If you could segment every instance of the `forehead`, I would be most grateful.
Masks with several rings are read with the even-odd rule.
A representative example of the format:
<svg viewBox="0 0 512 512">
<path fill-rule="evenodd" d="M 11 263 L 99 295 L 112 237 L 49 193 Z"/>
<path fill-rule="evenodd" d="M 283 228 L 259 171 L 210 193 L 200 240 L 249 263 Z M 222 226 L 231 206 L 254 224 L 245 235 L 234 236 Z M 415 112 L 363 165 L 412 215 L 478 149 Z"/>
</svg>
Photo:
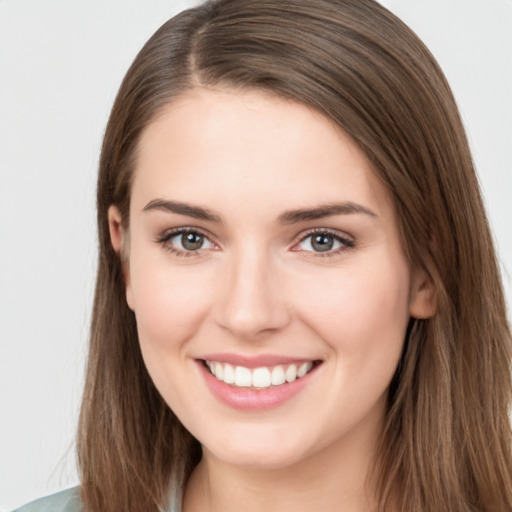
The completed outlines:
<svg viewBox="0 0 512 512">
<path fill-rule="evenodd" d="M 257 91 L 199 88 L 187 92 L 167 106 L 141 135 L 133 185 L 133 201 L 144 202 L 167 194 L 178 200 L 191 200 L 194 196 L 206 201 L 224 199 L 228 205 L 228 199 L 244 197 L 250 202 L 260 201 L 280 203 L 283 207 L 295 207 L 297 202 L 306 207 L 310 203 L 348 200 L 371 203 L 375 209 L 389 209 L 389 194 L 372 169 L 365 155 L 343 130 L 321 114 L 302 104 Z"/>
</svg>

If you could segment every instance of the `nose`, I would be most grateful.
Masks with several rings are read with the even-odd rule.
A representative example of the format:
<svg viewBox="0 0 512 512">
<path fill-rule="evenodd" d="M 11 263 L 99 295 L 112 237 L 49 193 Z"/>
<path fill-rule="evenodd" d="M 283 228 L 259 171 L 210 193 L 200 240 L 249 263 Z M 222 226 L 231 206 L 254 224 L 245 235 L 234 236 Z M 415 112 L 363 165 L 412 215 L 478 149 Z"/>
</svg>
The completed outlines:
<svg viewBox="0 0 512 512">
<path fill-rule="evenodd" d="M 281 284 L 282 280 L 277 265 L 273 262 L 271 257 L 253 250 L 245 250 L 244 254 L 240 254 L 225 262 L 226 265 L 224 279 L 221 279 L 222 287 L 218 294 L 219 299 L 216 304 L 215 319 L 218 325 L 240 339 L 258 339 L 263 335 L 283 329 L 290 321 L 290 310 Z"/>
</svg>

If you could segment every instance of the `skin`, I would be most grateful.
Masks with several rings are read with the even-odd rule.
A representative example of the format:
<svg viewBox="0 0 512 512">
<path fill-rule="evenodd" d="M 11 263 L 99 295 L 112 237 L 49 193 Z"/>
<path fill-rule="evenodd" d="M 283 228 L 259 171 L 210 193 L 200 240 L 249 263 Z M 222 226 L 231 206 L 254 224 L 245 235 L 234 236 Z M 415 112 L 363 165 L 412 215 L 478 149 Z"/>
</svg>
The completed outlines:
<svg viewBox="0 0 512 512">
<path fill-rule="evenodd" d="M 302 105 L 256 92 L 197 88 L 181 96 L 148 126 L 141 138 L 131 197 L 129 233 L 123 231 L 118 209 L 112 205 L 109 215 L 113 248 L 125 251 L 126 300 L 136 316 L 142 353 L 149 372 L 160 393 L 186 427 L 203 445 L 203 458 L 186 486 L 183 511 L 258 510 L 342 510 L 349 512 L 372 510 L 375 506 L 370 471 L 384 413 L 387 391 L 401 354 L 409 317 L 425 318 L 433 313 L 431 283 L 423 271 L 411 269 L 404 255 L 391 197 L 363 154 L 348 136 L 324 117 Z M 323 361 L 300 392 L 282 405 L 263 411 L 242 411 L 219 402 L 206 385 L 196 359 L 213 352 L 247 355 L 274 354 Z M 285 212 L 335 203 L 363 206 L 368 212 L 347 212 L 288 223 L 278 220 Z M 200 206 L 216 214 L 215 222 L 148 206 L 154 200 L 168 200 Z M 172 228 L 192 228 L 207 236 L 201 248 L 177 255 L 182 236 L 161 240 Z M 336 243 L 330 251 L 319 253 L 311 243 L 311 228 L 349 241 Z"/>
</svg>

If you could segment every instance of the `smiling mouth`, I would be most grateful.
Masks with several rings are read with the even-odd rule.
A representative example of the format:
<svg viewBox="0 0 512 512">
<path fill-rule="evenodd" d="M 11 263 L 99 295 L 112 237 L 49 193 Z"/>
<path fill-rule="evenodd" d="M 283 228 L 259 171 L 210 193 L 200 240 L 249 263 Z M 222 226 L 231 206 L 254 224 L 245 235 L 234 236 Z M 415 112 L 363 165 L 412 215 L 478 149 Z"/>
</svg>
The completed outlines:
<svg viewBox="0 0 512 512">
<path fill-rule="evenodd" d="M 280 386 L 284 384 L 292 382 L 303 377 L 319 365 L 322 361 L 309 361 L 292 364 L 279 365 L 268 367 L 249 368 L 242 366 L 237 366 L 227 363 L 217 361 L 203 360 L 203 364 L 207 367 L 212 375 L 218 380 L 237 388 L 263 390 Z"/>
</svg>

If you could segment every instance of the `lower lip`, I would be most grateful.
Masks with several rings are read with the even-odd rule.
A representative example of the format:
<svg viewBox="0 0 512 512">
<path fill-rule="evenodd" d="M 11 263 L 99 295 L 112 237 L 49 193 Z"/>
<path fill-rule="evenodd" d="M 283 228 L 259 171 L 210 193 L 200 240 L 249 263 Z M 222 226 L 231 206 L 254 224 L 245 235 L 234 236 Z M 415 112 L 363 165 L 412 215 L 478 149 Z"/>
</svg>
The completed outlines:
<svg viewBox="0 0 512 512">
<path fill-rule="evenodd" d="M 207 385 L 215 397 L 223 403 L 233 408 L 243 410 L 267 410 L 280 406 L 298 394 L 309 382 L 320 365 L 315 367 L 304 376 L 297 379 L 291 383 L 287 383 L 277 386 L 259 390 L 247 388 L 239 388 L 225 383 L 214 377 L 202 361 L 198 361 L 198 365 Z"/>
</svg>

